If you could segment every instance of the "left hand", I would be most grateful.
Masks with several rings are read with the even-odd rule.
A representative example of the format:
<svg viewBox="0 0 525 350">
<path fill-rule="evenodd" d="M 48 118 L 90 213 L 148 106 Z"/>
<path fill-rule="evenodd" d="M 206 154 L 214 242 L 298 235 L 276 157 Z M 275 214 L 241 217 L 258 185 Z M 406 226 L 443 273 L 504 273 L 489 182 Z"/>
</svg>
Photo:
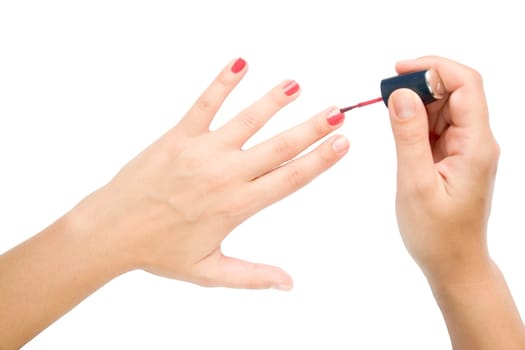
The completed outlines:
<svg viewBox="0 0 525 350">
<path fill-rule="evenodd" d="M 239 224 L 263 208 L 285 197 L 305 185 L 340 159 L 348 151 L 349 143 L 342 135 L 331 138 L 306 155 L 293 159 L 312 144 L 342 125 L 344 117 L 336 107 L 328 108 L 311 119 L 260 144 L 245 150 L 241 147 L 278 111 L 297 97 L 300 91 L 298 83 L 286 80 L 271 89 L 267 94 L 217 130 L 209 131 L 209 125 L 224 100 L 245 74 L 246 66 L 237 72 L 240 60 L 228 64 L 178 124 L 123 168 L 111 182 L 88 199 L 81 207 L 88 208 L 87 223 L 88 230 L 113 235 L 118 247 L 116 253 L 126 255 L 131 261 L 132 268 L 144 269 L 155 274 L 207 286 L 220 286 L 240 288 L 262 288 L 291 289 L 292 281 L 288 274 L 276 267 L 251 263 L 224 256 L 221 251 L 221 242 Z"/>
</svg>

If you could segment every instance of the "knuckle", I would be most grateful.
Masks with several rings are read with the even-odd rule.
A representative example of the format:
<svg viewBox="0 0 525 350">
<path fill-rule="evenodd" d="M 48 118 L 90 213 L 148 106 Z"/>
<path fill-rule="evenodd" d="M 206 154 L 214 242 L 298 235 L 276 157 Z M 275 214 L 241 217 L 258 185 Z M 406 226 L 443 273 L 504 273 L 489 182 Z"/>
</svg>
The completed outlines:
<svg viewBox="0 0 525 350">
<path fill-rule="evenodd" d="M 478 85 L 483 85 L 483 78 L 480 72 L 475 69 L 471 68 L 472 67 L 467 67 L 468 76 L 471 81 Z"/>
<path fill-rule="evenodd" d="M 406 147 L 410 147 L 415 146 L 424 142 L 428 142 L 428 136 L 421 132 L 417 128 L 411 127 L 407 127 L 397 131 L 397 137 L 396 137 L 398 145 Z"/>
<path fill-rule="evenodd" d="M 421 179 L 418 180 L 414 182 L 413 193 L 419 197 L 420 198 L 428 198 L 433 193 L 434 185 L 432 181 Z"/>
<path fill-rule="evenodd" d="M 433 60 L 437 60 L 441 58 L 440 57 L 435 55 L 422 55 L 424 56 L 420 56 L 419 59 Z"/>
<path fill-rule="evenodd" d="M 240 122 L 243 128 L 250 132 L 254 132 L 258 130 L 259 128 L 259 124 L 260 124 L 258 115 L 254 112 L 246 111 L 240 116 Z"/>
<path fill-rule="evenodd" d="M 328 125 L 325 119 L 321 120 L 319 118 L 315 118 L 311 123 L 311 128 L 314 135 L 317 140 L 327 134 L 329 130 Z"/>
<path fill-rule="evenodd" d="M 284 94 L 283 93 L 281 88 L 276 88 L 272 90 L 268 96 L 268 100 L 271 104 L 272 109 L 274 110 L 278 110 L 285 106 L 289 101 L 289 98 Z"/>
<path fill-rule="evenodd" d="M 302 187 L 305 182 L 306 182 L 304 173 L 297 169 L 293 169 L 288 172 L 287 177 L 287 182 L 292 189 L 292 190 L 296 190 Z"/>
<path fill-rule="evenodd" d="M 472 154 L 471 159 L 473 165 L 482 170 L 488 170 L 494 168 L 497 164 L 500 156 L 501 150 L 499 144 L 493 139 L 492 141 L 481 143 L 485 145 L 480 150 L 480 148 Z"/>
<path fill-rule="evenodd" d="M 223 72 L 223 73 L 218 76 L 215 81 L 216 87 L 222 90 L 227 89 L 228 89 L 231 87 L 232 83 L 232 81 L 230 77 L 230 74 L 227 74 Z"/>
<path fill-rule="evenodd" d="M 321 147 L 318 151 L 320 161 L 322 162 L 324 166 L 326 166 L 333 163 L 336 158 L 334 151 L 333 151 L 329 145 L 324 145 L 324 147 Z"/>
<path fill-rule="evenodd" d="M 493 152 L 493 160 L 496 162 L 498 162 L 500 158 L 501 154 L 501 147 L 497 141 L 495 140 L 494 139 Z"/>
<path fill-rule="evenodd" d="M 274 144 L 273 147 L 273 153 L 283 158 L 290 158 L 293 154 L 293 148 L 290 142 L 285 138 L 281 136 L 276 139 Z"/>
<path fill-rule="evenodd" d="M 224 203 L 223 207 L 219 211 L 220 215 L 225 218 L 227 222 L 232 222 L 236 226 L 239 222 L 244 220 L 250 216 L 252 212 L 252 203 L 245 198 L 238 197 L 230 200 Z"/>
<path fill-rule="evenodd" d="M 489 155 L 487 158 L 488 167 L 491 169 L 495 170 L 497 167 L 501 153 L 501 148 L 499 144 L 498 144 L 496 140 L 493 140 L 490 147 Z"/>
<path fill-rule="evenodd" d="M 206 114 L 213 113 L 216 107 L 216 105 L 214 101 L 209 98 L 205 96 L 201 96 L 197 101 L 195 104 L 196 108 L 200 111 Z"/>
</svg>

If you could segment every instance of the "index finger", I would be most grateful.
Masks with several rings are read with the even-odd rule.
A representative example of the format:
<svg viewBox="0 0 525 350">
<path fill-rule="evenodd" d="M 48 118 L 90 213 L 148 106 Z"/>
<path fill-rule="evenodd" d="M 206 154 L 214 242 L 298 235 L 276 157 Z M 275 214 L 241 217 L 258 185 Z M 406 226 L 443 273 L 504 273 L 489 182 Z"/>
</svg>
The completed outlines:
<svg viewBox="0 0 525 350">
<path fill-rule="evenodd" d="M 396 69 L 399 74 L 434 68 L 440 75 L 446 90 L 449 94 L 448 98 L 443 101 L 436 102 L 435 107 L 431 105 L 429 107 L 430 112 L 434 112 L 434 108 L 451 124 L 461 127 L 463 126 L 471 128 L 487 128 L 489 124 L 488 117 L 488 110 L 481 75 L 475 70 L 467 66 L 452 60 L 436 56 L 427 56 L 416 59 L 401 61 L 396 64 Z"/>
<path fill-rule="evenodd" d="M 237 85 L 245 74 L 247 70 L 247 64 L 245 60 L 241 58 L 230 61 L 228 65 L 222 69 L 220 73 L 201 95 L 179 123 L 178 126 L 190 134 L 197 134 L 209 131 L 209 127 L 212 120 L 226 98 Z"/>
</svg>

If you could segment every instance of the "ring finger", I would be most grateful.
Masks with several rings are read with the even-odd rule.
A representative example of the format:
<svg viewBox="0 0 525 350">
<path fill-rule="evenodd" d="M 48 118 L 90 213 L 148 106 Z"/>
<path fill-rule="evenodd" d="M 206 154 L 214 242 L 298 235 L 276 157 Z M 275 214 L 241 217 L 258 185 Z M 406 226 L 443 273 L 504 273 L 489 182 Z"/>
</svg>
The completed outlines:
<svg viewBox="0 0 525 350">
<path fill-rule="evenodd" d="M 216 131 L 224 140 L 228 143 L 240 148 L 244 143 L 268 121 L 276 112 L 295 99 L 299 94 L 300 87 L 294 80 L 286 80 L 274 88 L 259 100 L 244 110 L 223 126 Z"/>
</svg>

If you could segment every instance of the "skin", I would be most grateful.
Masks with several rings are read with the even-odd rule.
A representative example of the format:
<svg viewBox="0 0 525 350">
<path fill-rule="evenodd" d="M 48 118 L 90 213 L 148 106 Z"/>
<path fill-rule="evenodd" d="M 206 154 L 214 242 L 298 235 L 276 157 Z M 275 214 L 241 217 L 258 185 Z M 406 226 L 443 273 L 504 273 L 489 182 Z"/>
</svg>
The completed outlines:
<svg viewBox="0 0 525 350">
<path fill-rule="evenodd" d="M 222 255 L 221 242 L 239 224 L 260 210 L 298 190 L 338 161 L 348 151 L 349 143 L 343 136 L 333 136 L 305 155 L 296 157 L 314 143 L 341 126 L 342 120 L 332 126 L 327 119 L 340 113 L 336 107 L 328 108 L 302 124 L 249 149 L 242 149 L 245 142 L 277 112 L 297 97 L 300 91 L 289 94 L 290 81 L 284 81 L 217 130 L 211 132 L 208 127 L 222 103 L 246 73 L 247 65 L 238 73 L 232 72 L 236 59 L 227 65 L 176 126 L 131 161 L 106 185 L 84 199 L 73 209 L 37 235 L 0 256 L 0 349 L 15 349 L 20 347 L 99 288 L 112 279 L 131 270 L 142 269 L 158 275 L 208 286 L 220 286 L 236 288 L 273 288 L 286 291 L 293 287 L 290 276 L 277 267 L 243 261 Z"/>
<path fill-rule="evenodd" d="M 108 184 L 86 198 L 68 213 L 40 233 L 0 257 L 0 329 L 1 349 L 18 348 L 111 279 L 134 269 L 142 269 L 159 275 L 208 286 L 291 289 L 292 279 L 278 267 L 251 263 L 224 256 L 220 249 L 221 242 L 236 226 L 258 211 L 299 189 L 339 160 L 348 151 L 348 141 L 341 136 L 334 136 L 306 155 L 296 158 L 302 151 L 340 126 L 327 123 L 337 109 L 329 108 L 306 122 L 248 150 L 242 150 L 243 144 L 277 111 L 297 97 L 297 93 L 287 96 L 283 89 L 290 82 L 284 82 L 216 131 L 209 132 L 210 122 L 224 100 L 246 72 L 233 73 L 231 61 L 179 123 L 122 169 Z M 398 186 L 396 206 L 399 228 L 406 247 L 427 278 L 446 322 L 454 349 L 525 349 L 525 330 L 502 274 L 489 255 L 486 236 L 499 149 L 490 129 L 487 106 L 480 75 L 470 68 L 440 57 L 425 57 L 415 60 L 399 62 L 396 67 L 399 73 L 435 68 L 441 76 L 449 95 L 444 99 L 425 107 L 413 92 L 401 89 L 390 95 L 389 110 L 398 158 Z"/>
<path fill-rule="evenodd" d="M 389 99 L 390 120 L 396 144 L 398 164 L 396 209 L 400 232 L 406 247 L 427 278 L 434 295 L 445 319 L 454 349 L 525 349 L 525 329 L 502 274 L 490 257 L 487 245 L 487 223 L 489 217 L 494 183 L 500 150 L 490 129 L 488 110 L 480 74 L 469 67 L 440 57 L 425 57 L 417 59 L 399 62 L 395 67 L 400 74 L 432 68 L 438 71 L 449 94 L 447 98 L 433 103 L 425 107 L 415 93 L 406 89 L 395 91 Z"/>
</svg>

